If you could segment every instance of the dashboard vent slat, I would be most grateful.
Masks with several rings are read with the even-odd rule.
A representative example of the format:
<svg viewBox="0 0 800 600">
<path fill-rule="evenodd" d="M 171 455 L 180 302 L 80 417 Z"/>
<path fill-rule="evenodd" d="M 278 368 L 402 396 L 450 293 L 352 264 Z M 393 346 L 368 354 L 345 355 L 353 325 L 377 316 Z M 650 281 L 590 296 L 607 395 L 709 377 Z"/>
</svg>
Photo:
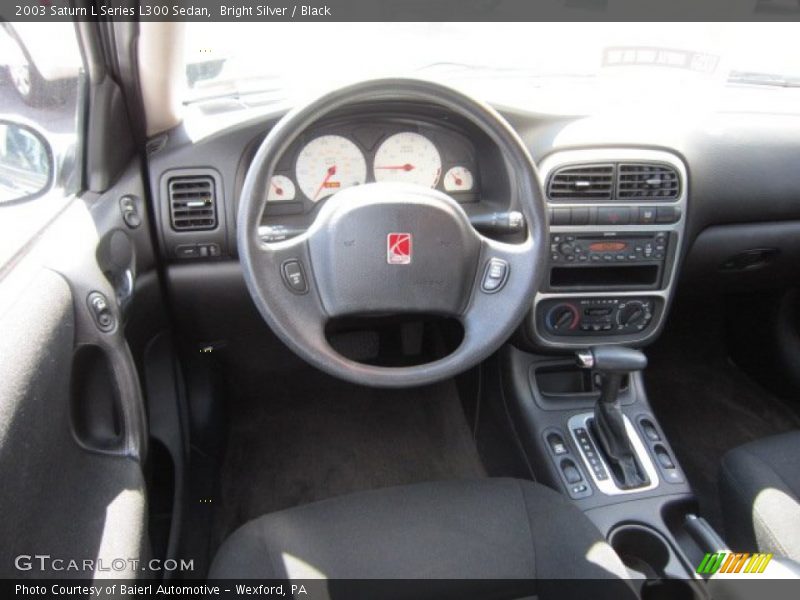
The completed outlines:
<svg viewBox="0 0 800 600">
<path fill-rule="evenodd" d="M 217 225 L 215 182 L 211 176 L 172 177 L 168 183 L 170 214 L 172 227 L 177 231 L 193 231 L 214 229 Z"/>
<path fill-rule="evenodd" d="M 679 176 L 675 169 L 668 165 L 643 163 L 637 164 L 623 163 L 618 166 L 618 186 L 617 191 L 619 199 L 636 199 L 673 200 L 678 198 L 680 194 L 680 181 Z"/>
<path fill-rule="evenodd" d="M 600 200 L 611 200 L 614 187 L 614 165 L 580 165 L 560 168 L 551 176 L 548 187 L 548 196 L 552 199 L 577 199 Z"/>
</svg>

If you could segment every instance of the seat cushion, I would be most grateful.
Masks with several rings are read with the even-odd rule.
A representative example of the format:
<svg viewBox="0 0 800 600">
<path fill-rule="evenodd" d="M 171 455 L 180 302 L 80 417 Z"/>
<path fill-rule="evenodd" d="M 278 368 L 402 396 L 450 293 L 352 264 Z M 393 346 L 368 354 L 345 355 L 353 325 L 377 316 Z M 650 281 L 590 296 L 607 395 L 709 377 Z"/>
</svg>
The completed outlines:
<svg viewBox="0 0 800 600">
<path fill-rule="evenodd" d="M 756 550 L 783 555 L 800 562 L 800 430 L 755 441 L 727 452 L 722 462 L 720 476 L 720 494 L 726 537 L 733 550 L 747 552 Z"/>
<path fill-rule="evenodd" d="M 242 526 L 224 542 L 211 567 L 210 578 L 278 578 L 299 579 L 321 577 L 333 579 L 389 578 L 394 579 L 501 579 L 521 595 L 515 597 L 536 594 L 543 598 L 558 588 L 556 596 L 569 597 L 568 586 L 576 583 L 557 580 L 626 578 L 626 569 L 595 526 L 563 496 L 541 485 L 513 479 L 484 479 L 428 483 L 376 490 L 340 497 L 262 516 Z M 609 597 L 622 597 L 631 590 L 622 580 L 619 586 L 603 586 Z"/>
</svg>

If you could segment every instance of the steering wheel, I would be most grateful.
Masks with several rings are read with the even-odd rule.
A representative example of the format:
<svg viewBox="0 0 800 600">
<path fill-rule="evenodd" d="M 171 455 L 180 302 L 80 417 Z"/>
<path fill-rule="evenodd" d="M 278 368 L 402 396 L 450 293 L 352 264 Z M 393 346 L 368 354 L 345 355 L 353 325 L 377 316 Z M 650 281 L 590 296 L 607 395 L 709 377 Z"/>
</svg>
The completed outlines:
<svg viewBox="0 0 800 600">
<path fill-rule="evenodd" d="M 537 169 L 522 141 L 503 118 L 490 107 L 442 84 L 416 79 L 383 79 L 363 82 L 336 90 L 286 114 L 271 130 L 258 149 L 246 175 L 240 198 L 237 241 L 245 282 L 261 315 L 281 340 L 306 361 L 331 375 L 360 384 L 379 387 L 409 387 L 435 382 L 461 373 L 488 357 L 507 340 L 529 310 L 545 266 L 547 217 Z M 258 234 L 268 185 L 280 157 L 307 127 L 330 113 L 353 104 L 377 101 L 425 102 L 448 109 L 477 125 L 502 151 L 509 181 L 528 226 L 526 236 L 520 243 L 504 243 L 485 237 L 474 229 L 461 206 L 441 191 L 396 183 L 371 183 L 344 189 L 327 199 L 310 228 L 300 236 L 274 243 L 263 242 Z M 324 328 L 331 319 L 348 314 L 431 313 L 456 318 L 463 327 L 463 338 L 453 353 L 429 363 L 404 367 L 375 366 L 353 361 L 338 353 L 327 340 Z"/>
</svg>

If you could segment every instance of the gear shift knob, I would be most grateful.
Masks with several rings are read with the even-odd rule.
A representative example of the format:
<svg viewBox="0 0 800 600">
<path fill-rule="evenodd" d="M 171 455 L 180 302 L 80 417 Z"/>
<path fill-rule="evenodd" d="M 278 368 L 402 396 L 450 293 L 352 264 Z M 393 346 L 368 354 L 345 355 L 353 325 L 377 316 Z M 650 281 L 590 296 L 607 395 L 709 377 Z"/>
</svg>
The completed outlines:
<svg viewBox="0 0 800 600">
<path fill-rule="evenodd" d="M 643 370 L 647 365 L 647 358 L 643 353 L 637 350 L 621 346 L 604 345 L 606 346 L 597 346 L 577 352 L 578 365 L 583 368 L 589 368 L 601 373 L 616 374 L 623 374 Z"/>
<path fill-rule="evenodd" d="M 619 486 L 624 489 L 633 489 L 647 484 L 648 480 L 637 460 L 625 426 L 625 419 L 618 397 L 623 375 L 644 369 L 647 365 L 646 355 L 637 350 L 620 346 L 597 346 L 577 353 L 577 363 L 583 368 L 594 369 L 600 382 L 600 396 L 595 406 L 592 430 L 597 439 L 599 449 L 611 466 L 612 472 Z"/>
</svg>

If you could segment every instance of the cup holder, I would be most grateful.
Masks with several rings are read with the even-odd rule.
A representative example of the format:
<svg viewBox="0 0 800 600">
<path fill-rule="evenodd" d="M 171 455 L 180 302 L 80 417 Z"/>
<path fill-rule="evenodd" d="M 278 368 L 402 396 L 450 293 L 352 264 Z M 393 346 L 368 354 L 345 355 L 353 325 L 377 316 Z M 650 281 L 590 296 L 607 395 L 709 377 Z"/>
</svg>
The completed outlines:
<svg viewBox="0 0 800 600">
<path fill-rule="evenodd" d="M 643 575 L 647 579 L 662 578 L 670 559 L 670 550 L 665 541 L 655 532 L 643 526 L 633 525 L 626 525 L 613 531 L 609 540 L 611 545 L 628 568 Z"/>
<path fill-rule="evenodd" d="M 666 539 L 653 529 L 640 525 L 629 524 L 617 528 L 609 535 L 609 542 L 636 580 L 646 580 L 641 584 L 640 594 L 641 600 L 691 600 L 696 597 L 688 579 L 691 575 L 685 572 Z"/>
</svg>

